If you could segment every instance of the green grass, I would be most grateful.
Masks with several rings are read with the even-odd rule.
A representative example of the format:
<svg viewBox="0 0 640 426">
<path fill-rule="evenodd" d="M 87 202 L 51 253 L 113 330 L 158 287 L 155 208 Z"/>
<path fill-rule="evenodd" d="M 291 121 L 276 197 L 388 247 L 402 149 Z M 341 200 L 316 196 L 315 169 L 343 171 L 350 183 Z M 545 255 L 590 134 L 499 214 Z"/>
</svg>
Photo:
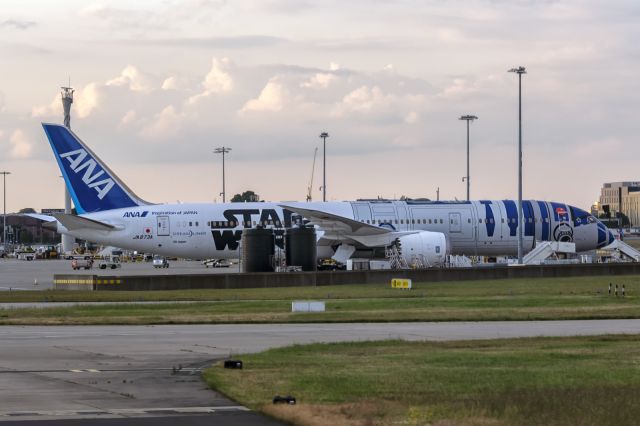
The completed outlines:
<svg viewBox="0 0 640 426">
<path fill-rule="evenodd" d="M 388 284 L 229 290 L 196 290 L 141 292 L 86 292 L 66 291 L 0 292 L 0 301 L 9 302 L 44 301 L 159 301 L 164 303 L 149 305 L 89 306 L 37 309 L 0 309 L 0 324 L 129 324 L 279 322 L 439 321 L 624 318 L 640 318 L 640 299 L 635 294 L 640 288 L 640 276 L 620 277 L 585 277 L 550 279 L 530 279 L 425 283 L 415 283 L 413 291 L 391 289 Z M 300 299 L 326 300 L 327 313 L 291 314 L 291 301 Z M 626 285 L 627 294 L 626 298 L 607 296 L 608 282 Z M 173 303 L 179 301 L 193 301 L 199 303 Z"/>
<path fill-rule="evenodd" d="M 204 372 L 209 385 L 243 404 L 296 424 L 390 424 L 565 425 L 636 425 L 640 412 L 637 396 L 640 391 L 640 336 L 607 336 L 601 337 L 548 338 L 452 342 L 443 343 L 394 341 L 296 346 L 242 356 L 244 370 L 225 370 L 219 364 Z M 296 396 L 299 406 L 275 406 L 270 403 L 275 394 Z"/>
</svg>

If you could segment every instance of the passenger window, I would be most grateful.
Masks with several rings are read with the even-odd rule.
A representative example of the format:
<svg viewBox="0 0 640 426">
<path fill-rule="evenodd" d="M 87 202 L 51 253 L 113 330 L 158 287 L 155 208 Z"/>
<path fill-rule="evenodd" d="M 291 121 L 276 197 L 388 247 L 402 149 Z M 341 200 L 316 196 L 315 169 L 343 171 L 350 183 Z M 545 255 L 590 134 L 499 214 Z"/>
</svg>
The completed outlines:
<svg viewBox="0 0 640 426">
<path fill-rule="evenodd" d="M 368 224 L 371 222 L 367 219 L 366 222 Z"/>
<path fill-rule="evenodd" d="M 404 220 L 402 218 L 400 221 L 400 224 L 404 224 Z"/>
<path fill-rule="evenodd" d="M 482 219 L 479 219 L 479 223 L 482 224 Z"/>
<path fill-rule="evenodd" d="M 398 219 L 395 219 L 395 223 L 397 226 L 398 222 Z"/>
<path fill-rule="evenodd" d="M 432 219 L 429 219 L 428 222 L 430 224 L 432 224 Z"/>
<path fill-rule="evenodd" d="M 413 218 L 412 220 L 412 224 L 415 224 L 415 220 Z"/>
<path fill-rule="evenodd" d="M 189 222 L 189 226 L 191 227 L 192 226 L 192 222 Z"/>
<path fill-rule="evenodd" d="M 488 220 L 490 221 L 489 222 L 492 224 L 494 223 L 494 219 L 492 218 Z"/>
<path fill-rule="evenodd" d="M 443 219 L 440 219 L 440 224 L 443 224 Z"/>
<path fill-rule="evenodd" d="M 471 219 L 469 217 L 468 221 L 469 225 L 471 223 Z"/>
</svg>

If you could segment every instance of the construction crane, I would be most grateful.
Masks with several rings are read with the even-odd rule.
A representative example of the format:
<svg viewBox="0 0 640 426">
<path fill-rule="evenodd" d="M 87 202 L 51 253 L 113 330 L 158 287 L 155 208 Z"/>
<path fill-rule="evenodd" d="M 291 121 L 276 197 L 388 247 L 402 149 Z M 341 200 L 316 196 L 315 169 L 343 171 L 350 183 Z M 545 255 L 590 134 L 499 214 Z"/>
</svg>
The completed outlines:
<svg viewBox="0 0 640 426">
<path fill-rule="evenodd" d="M 312 192 L 314 176 L 316 158 L 318 149 L 316 146 L 314 153 L 312 168 L 310 181 L 308 186 L 308 190 L 306 199 L 307 203 L 312 201 Z"/>
</svg>

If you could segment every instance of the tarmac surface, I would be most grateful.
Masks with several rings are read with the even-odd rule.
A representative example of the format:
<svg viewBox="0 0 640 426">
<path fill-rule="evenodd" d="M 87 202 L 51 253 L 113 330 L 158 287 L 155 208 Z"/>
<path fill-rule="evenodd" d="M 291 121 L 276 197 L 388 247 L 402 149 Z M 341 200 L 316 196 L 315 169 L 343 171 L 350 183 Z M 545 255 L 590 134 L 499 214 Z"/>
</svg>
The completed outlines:
<svg viewBox="0 0 640 426">
<path fill-rule="evenodd" d="M 546 336 L 592 335 L 625 333 L 640 334 L 640 320 L 592 320 L 584 321 L 481 322 L 357 324 L 223 325 L 139 326 L 8 326 L 0 328 L 0 423 L 28 425 L 35 421 L 39 424 L 113 425 L 212 424 L 273 425 L 278 423 L 251 411 L 208 389 L 200 377 L 200 371 L 216 361 L 241 354 L 300 343 L 352 341 L 394 339 L 443 341 L 448 340 Z"/>
<path fill-rule="evenodd" d="M 70 260 L 40 260 L 28 261 L 13 259 L 0 259 L 0 291 L 19 290 L 41 290 L 53 288 L 53 274 L 85 275 L 89 274 L 100 275 L 162 275 L 195 274 L 230 273 L 239 272 L 237 263 L 227 268 L 207 268 L 198 261 L 169 261 L 170 268 L 154 268 L 151 262 L 140 262 L 122 263 L 122 268 L 101 270 L 95 266 L 89 270 L 72 270 Z"/>
</svg>

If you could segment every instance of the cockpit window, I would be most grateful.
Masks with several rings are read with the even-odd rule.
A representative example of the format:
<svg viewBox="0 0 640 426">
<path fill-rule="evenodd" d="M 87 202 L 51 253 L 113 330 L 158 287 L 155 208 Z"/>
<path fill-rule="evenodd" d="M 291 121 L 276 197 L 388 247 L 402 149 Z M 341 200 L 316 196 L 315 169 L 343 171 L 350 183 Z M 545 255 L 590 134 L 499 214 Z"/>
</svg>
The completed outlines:
<svg viewBox="0 0 640 426">
<path fill-rule="evenodd" d="M 587 218 L 588 223 L 592 224 L 597 222 L 596 218 L 594 216 L 590 215 Z"/>
</svg>

